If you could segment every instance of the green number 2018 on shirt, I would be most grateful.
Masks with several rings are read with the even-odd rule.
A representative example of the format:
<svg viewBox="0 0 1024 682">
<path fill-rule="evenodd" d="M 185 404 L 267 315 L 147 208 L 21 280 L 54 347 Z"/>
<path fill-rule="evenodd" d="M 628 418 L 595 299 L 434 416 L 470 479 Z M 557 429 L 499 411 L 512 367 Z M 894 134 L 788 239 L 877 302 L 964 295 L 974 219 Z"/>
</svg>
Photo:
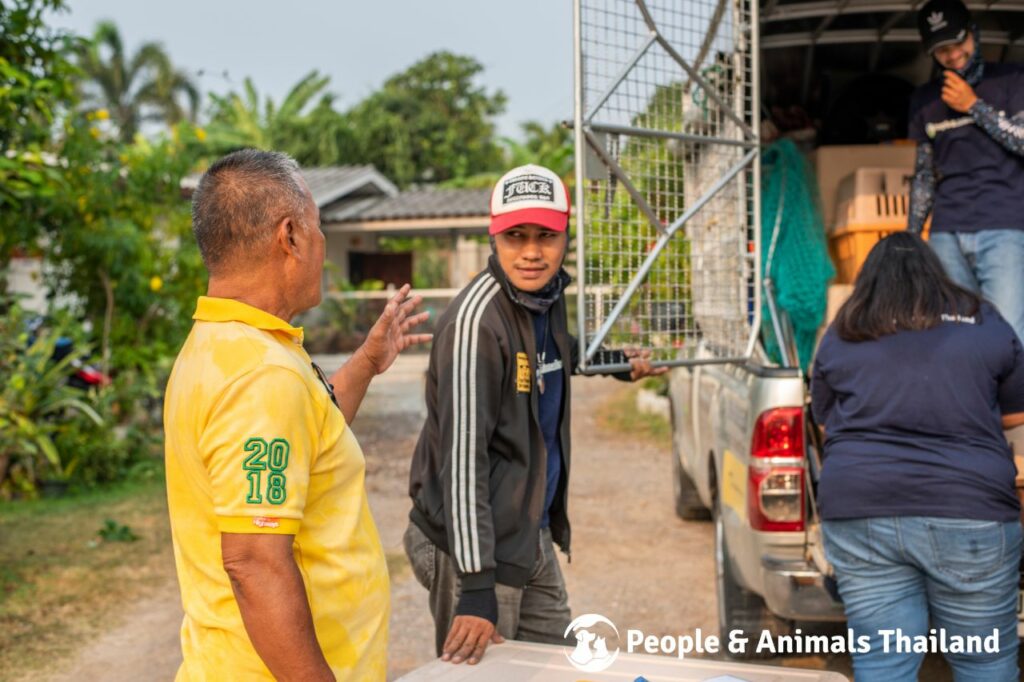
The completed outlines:
<svg viewBox="0 0 1024 682">
<path fill-rule="evenodd" d="M 248 493 L 245 501 L 250 504 L 261 504 L 263 500 L 262 473 L 270 469 L 267 477 L 266 498 L 269 503 L 276 505 L 284 504 L 287 495 L 285 470 L 288 464 L 290 446 L 287 440 L 280 438 L 275 438 L 268 443 L 264 438 L 252 437 L 245 442 L 243 449 L 248 455 L 245 459 L 242 466 L 248 481 Z"/>
</svg>

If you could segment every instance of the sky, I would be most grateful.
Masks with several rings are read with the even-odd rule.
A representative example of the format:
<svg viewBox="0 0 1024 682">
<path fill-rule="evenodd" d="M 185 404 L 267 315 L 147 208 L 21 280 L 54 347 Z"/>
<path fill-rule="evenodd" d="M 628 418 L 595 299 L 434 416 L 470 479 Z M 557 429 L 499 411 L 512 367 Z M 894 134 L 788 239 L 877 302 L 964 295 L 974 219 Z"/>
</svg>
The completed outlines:
<svg viewBox="0 0 1024 682">
<path fill-rule="evenodd" d="M 433 51 L 445 50 L 475 58 L 484 68 L 480 81 L 490 93 L 499 88 L 509 97 L 505 114 L 497 120 L 499 135 L 519 138 L 519 123 L 535 119 L 546 125 L 572 117 L 572 3 L 568 0 L 519 0 L 513 3 L 494 0 L 304 0 L 283 3 L 264 0 L 180 0 L 156 2 L 133 0 L 66 0 L 70 11 L 51 17 L 53 25 L 89 36 L 100 19 L 112 19 L 118 26 L 129 51 L 150 40 L 162 43 L 176 66 L 193 76 L 204 93 L 241 90 L 243 78 L 250 75 L 261 95 L 271 95 L 277 103 L 298 80 L 314 68 L 332 77 L 329 89 L 338 96 L 336 107 L 346 109 L 382 85 L 385 80 Z"/>
</svg>

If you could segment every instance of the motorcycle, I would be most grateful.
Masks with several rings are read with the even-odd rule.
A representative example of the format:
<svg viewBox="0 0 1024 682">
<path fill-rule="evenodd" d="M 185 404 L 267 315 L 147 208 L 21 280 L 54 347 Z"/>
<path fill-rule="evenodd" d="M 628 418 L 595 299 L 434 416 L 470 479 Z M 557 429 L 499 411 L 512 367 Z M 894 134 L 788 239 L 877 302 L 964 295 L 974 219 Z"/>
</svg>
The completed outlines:
<svg viewBox="0 0 1024 682">
<path fill-rule="evenodd" d="M 68 364 L 74 371 L 67 377 L 67 385 L 76 389 L 87 391 L 93 388 L 106 386 L 111 383 L 111 378 L 96 367 L 87 363 L 80 357 L 75 357 Z M 75 347 L 74 340 L 68 337 L 61 336 L 56 341 L 51 359 L 55 363 L 60 362 L 73 353 Z M 32 345 L 40 332 L 46 324 L 46 317 L 38 316 L 29 321 L 27 330 L 28 334 L 28 346 Z"/>
</svg>

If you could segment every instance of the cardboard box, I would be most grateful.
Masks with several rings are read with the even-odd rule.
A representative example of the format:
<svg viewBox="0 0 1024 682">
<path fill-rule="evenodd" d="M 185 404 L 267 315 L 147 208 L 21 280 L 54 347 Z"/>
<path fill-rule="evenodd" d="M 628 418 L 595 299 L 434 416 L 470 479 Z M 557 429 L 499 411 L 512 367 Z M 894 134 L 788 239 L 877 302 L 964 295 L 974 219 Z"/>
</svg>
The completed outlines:
<svg viewBox="0 0 1024 682">
<path fill-rule="evenodd" d="M 830 284 L 827 289 L 827 302 L 826 315 L 823 327 L 826 328 L 832 323 L 840 307 L 843 305 L 853 292 L 853 284 L 841 284 Z"/>
<path fill-rule="evenodd" d="M 898 230 L 872 225 L 848 226 L 831 233 L 828 237 L 830 255 L 836 270 L 835 283 L 853 284 L 859 272 L 869 253 L 881 239 Z M 906 229 L 904 224 L 899 230 Z"/>
</svg>

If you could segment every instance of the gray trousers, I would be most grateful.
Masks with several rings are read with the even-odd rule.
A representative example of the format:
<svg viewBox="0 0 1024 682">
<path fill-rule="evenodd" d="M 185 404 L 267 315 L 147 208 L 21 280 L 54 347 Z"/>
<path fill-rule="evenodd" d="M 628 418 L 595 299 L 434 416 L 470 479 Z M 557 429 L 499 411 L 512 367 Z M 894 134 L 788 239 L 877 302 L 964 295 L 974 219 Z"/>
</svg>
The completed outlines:
<svg viewBox="0 0 1024 682">
<path fill-rule="evenodd" d="M 497 583 L 495 589 L 498 605 L 498 620 L 496 629 L 504 638 L 532 642 L 566 644 L 564 634 L 571 620 L 565 585 L 549 529 L 541 529 L 538 540 L 538 559 L 528 583 L 521 589 Z M 449 555 L 432 543 L 415 524 L 410 523 L 404 536 L 404 547 L 414 574 L 419 583 L 429 590 L 429 606 L 434 620 L 436 652 L 440 656 L 454 617 L 460 594 L 460 583 L 454 562 Z"/>
</svg>

